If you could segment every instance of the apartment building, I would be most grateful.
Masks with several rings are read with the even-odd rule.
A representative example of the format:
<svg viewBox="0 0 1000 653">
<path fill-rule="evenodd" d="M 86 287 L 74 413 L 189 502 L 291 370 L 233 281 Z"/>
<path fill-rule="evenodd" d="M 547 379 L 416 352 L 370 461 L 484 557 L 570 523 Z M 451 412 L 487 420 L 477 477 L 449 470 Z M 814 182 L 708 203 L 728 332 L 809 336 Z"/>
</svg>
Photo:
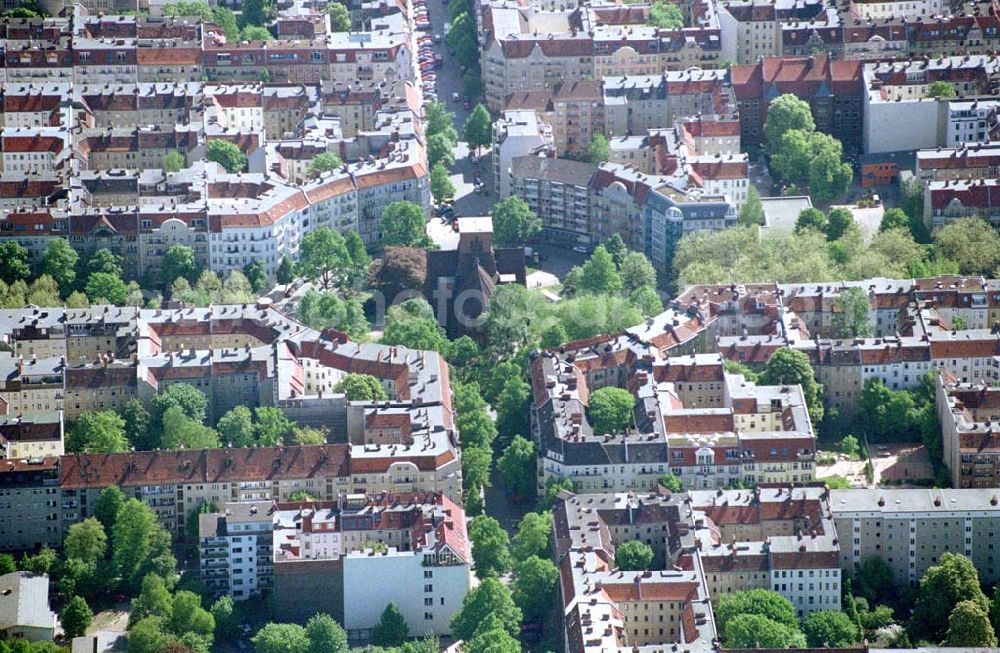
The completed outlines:
<svg viewBox="0 0 1000 653">
<path fill-rule="evenodd" d="M 941 374 L 937 380 L 937 401 L 939 421 L 942 429 L 943 459 L 950 473 L 953 488 L 991 488 L 1000 487 L 1000 436 L 992 422 L 1000 417 L 1000 394 L 994 386 L 977 383 L 958 383 L 951 374 Z"/>
<path fill-rule="evenodd" d="M 720 59 L 721 46 L 718 22 L 708 3 L 698 3 L 704 19 L 693 26 L 669 30 L 647 26 L 648 7 L 639 6 L 622 11 L 614 7 L 561 7 L 552 9 L 492 3 L 482 7 L 482 66 L 487 106 L 494 111 L 502 111 L 507 96 L 527 91 L 541 91 L 562 84 L 632 75 L 660 75 L 664 70 L 683 71 L 693 68 L 713 68 Z"/>
<path fill-rule="evenodd" d="M 491 155 L 495 190 L 501 198 L 511 195 L 512 190 L 511 165 L 514 158 L 525 156 L 545 156 L 552 152 L 555 144 L 551 125 L 543 122 L 537 112 L 528 110 L 520 111 L 508 110 L 493 125 L 493 144 Z"/>
<path fill-rule="evenodd" d="M 275 504 L 265 501 L 226 502 L 221 512 L 201 513 L 198 519 L 198 554 L 200 578 L 214 595 L 225 595 L 241 601 L 273 588 L 273 577 L 274 571 L 272 546 Z"/>
<path fill-rule="evenodd" d="M 255 502 L 229 502 L 216 513 L 202 514 L 199 519 L 199 555 L 202 580 L 218 595 L 228 595 L 239 601 L 267 590 L 283 619 L 306 619 L 321 606 L 343 624 L 352 640 L 365 641 L 389 602 L 397 604 L 413 635 L 449 635 L 449 618 L 460 606 L 470 586 L 471 557 L 463 509 L 439 493 L 350 494 L 343 491 L 330 500 L 289 503 Z M 309 573 L 314 577 L 300 584 Z"/>
<path fill-rule="evenodd" d="M 826 56 L 810 55 L 799 57 L 782 57 L 768 56 L 757 62 L 734 66 L 730 70 L 732 89 L 738 103 L 742 145 L 760 146 L 764 139 L 763 128 L 770 102 L 779 95 L 792 94 L 808 102 L 818 131 L 828 133 L 841 141 L 846 152 L 858 152 L 862 145 L 860 135 L 866 118 L 863 105 L 862 63 L 855 61 L 837 61 Z"/>
<path fill-rule="evenodd" d="M 841 588 L 840 545 L 829 504 L 829 491 L 818 485 L 808 486 L 760 484 L 753 490 L 690 491 L 688 495 L 695 522 L 696 544 L 711 598 L 716 601 L 726 593 L 756 589 L 767 589 L 777 592 L 791 601 L 800 618 L 818 610 L 840 610 Z"/>
<path fill-rule="evenodd" d="M 461 464 L 455 444 L 447 365 L 437 354 L 371 344 L 357 344 L 338 334 L 321 334 L 299 324 L 268 306 L 226 305 L 199 309 L 164 310 L 100 307 L 85 309 L 11 309 L 1 316 L 3 338 L 17 354 L 7 354 L 7 381 L 0 394 L 9 412 L 0 429 L 5 446 L 30 454 L 30 461 L 62 444 L 42 434 L 41 423 L 61 427 L 60 410 L 71 420 L 88 410 L 120 410 L 132 397 L 146 402 L 173 383 L 186 382 L 205 393 L 212 420 L 236 405 L 278 406 L 293 420 L 305 425 L 330 429 L 332 442 L 324 447 L 145 452 L 54 457 L 56 505 L 62 508 L 52 527 L 63 529 L 90 514 L 101 490 L 113 484 L 152 505 L 166 529 L 180 534 L 186 518 L 205 501 L 285 500 L 300 489 L 327 500 L 342 492 L 426 491 L 461 497 Z M 367 373 L 381 380 L 392 401 L 377 405 L 349 402 L 333 388 L 348 373 Z M 46 491 L 41 479 L 21 474 L 23 457 L 11 461 L 13 493 Z M 27 540 L 11 535 L 15 549 Z"/>
<path fill-rule="evenodd" d="M 954 138 L 953 123 L 965 122 L 964 117 L 952 115 L 950 100 L 926 97 L 928 86 L 936 81 L 951 84 L 959 98 L 989 96 L 995 92 L 1000 62 L 995 56 L 967 54 L 963 56 L 944 56 L 939 58 L 906 60 L 896 62 L 863 64 L 864 146 L 866 152 L 875 153 L 928 149 L 951 144 L 949 137 Z M 902 123 L 913 127 L 905 131 L 893 128 Z"/>
<path fill-rule="evenodd" d="M 33 550 L 43 546 L 57 547 L 61 545 L 64 533 L 59 486 L 59 457 L 52 456 L 44 458 L 12 459 L 0 460 L 0 532 L 4 533 L 0 540 L 0 549 L 7 551 L 20 551 Z"/>
<path fill-rule="evenodd" d="M 64 452 L 64 424 L 62 411 L 50 411 L 0 415 L 0 459 L 31 459 L 61 456 Z"/>
<path fill-rule="evenodd" d="M 622 335 L 569 344 L 562 352 L 546 351 L 532 359 L 531 372 L 535 399 L 532 406 L 533 432 L 541 452 L 540 487 L 550 479 L 571 478 L 578 489 L 589 492 L 641 491 L 654 487 L 659 477 L 670 472 L 688 488 L 720 488 L 735 482 L 758 483 L 804 482 L 812 480 L 816 445 L 800 387 L 759 387 L 738 375 L 725 374 L 719 354 L 704 354 L 671 357 L 669 345 L 662 356 L 645 324 Z M 623 433 L 595 433 L 586 418 L 589 393 L 606 386 L 627 387 L 637 398 L 632 422 Z"/>
<path fill-rule="evenodd" d="M 906 489 L 875 488 L 863 490 L 831 490 L 830 505 L 837 530 L 841 535 L 841 567 L 847 571 L 857 570 L 862 562 L 869 557 L 879 557 L 891 567 L 897 584 L 915 586 L 929 567 L 937 563 L 943 552 L 959 553 L 968 557 L 976 568 L 983 583 L 990 584 L 1000 578 L 1000 559 L 995 551 L 997 535 L 1000 530 L 1000 511 L 996 489 Z"/>
<path fill-rule="evenodd" d="M 568 246 L 591 246 L 605 241 L 617 232 L 630 248 L 648 253 L 657 269 L 665 271 L 669 268 L 673 248 L 684 232 L 699 229 L 721 229 L 734 224 L 737 216 L 735 202 L 727 196 L 709 193 L 703 179 L 690 176 L 683 166 L 667 165 L 670 175 L 648 175 L 626 165 L 607 163 L 600 166 L 562 159 L 551 159 L 535 156 L 514 158 L 511 167 L 514 194 L 523 198 L 542 220 L 542 238 Z"/>
</svg>

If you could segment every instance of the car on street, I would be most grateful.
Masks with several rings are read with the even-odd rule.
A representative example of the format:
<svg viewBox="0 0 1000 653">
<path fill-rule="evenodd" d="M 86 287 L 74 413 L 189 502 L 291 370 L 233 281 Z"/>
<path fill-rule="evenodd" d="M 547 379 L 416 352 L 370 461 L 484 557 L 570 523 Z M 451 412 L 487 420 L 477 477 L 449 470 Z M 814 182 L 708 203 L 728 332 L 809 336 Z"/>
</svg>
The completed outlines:
<svg viewBox="0 0 1000 653">
<path fill-rule="evenodd" d="M 433 35 L 433 42 L 436 43 L 441 43 L 442 39 L 442 35 L 437 33 Z"/>
</svg>

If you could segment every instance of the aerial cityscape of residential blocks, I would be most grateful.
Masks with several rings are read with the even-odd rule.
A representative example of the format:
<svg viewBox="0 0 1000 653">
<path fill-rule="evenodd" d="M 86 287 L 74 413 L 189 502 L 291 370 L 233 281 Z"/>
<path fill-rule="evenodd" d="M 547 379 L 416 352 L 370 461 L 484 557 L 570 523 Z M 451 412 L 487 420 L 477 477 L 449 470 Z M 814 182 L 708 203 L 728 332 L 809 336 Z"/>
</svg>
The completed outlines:
<svg viewBox="0 0 1000 653">
<path fill-rule="evenodd" d="M 0 653 L 747 653 L 751 651 L 985 653 L 1000 647 L 1000 4 L 969 0 L 0 0 Z"/>
</svg>

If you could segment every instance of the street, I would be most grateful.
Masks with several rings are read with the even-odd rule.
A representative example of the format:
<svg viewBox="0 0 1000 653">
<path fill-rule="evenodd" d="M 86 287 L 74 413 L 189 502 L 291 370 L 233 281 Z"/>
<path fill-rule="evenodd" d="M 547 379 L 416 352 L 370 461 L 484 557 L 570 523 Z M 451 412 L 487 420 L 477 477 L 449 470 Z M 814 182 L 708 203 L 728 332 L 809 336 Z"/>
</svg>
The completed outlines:
<svg viewBox="0 0 1000 653">
<path fill-rule="evenodd" d="M 437 70 L 436 87 L 438 98 L 455 116 L 454 126 L 461 139 L 468 112 L 463 106 L 461 65 L 448 51 L 444 26 L 448 16 L 448 6 L 441 0 L 427 0 L 427 7 L 432 28 L 429 34 L 440 34 L 443 42 L 434 44 L 434 51 L 443 55 L 443 66 Z M 455 187 L 454 207 L 458 215 L 466 217 L 488 215 L 497 200 L 496 196 L 476 193 L 474 185 L 477 171 L 482 176 L 486 188 L 493 188 L 490 179 L 491 168 L 488 150 L 484 150 L 482 160 L 477 164 L 473 164 L 469 157 L 469 148 L 461 140 L 454 149 L 455 163 L 450 170 L 450 178 Z M 428 234 L 437 245 L 445 249 L 457 243 L 457 236 L 438 218 L 432 216 L 428 224 Z M 457 93 L 459 100 L 453 99 Z"/>
</svg>

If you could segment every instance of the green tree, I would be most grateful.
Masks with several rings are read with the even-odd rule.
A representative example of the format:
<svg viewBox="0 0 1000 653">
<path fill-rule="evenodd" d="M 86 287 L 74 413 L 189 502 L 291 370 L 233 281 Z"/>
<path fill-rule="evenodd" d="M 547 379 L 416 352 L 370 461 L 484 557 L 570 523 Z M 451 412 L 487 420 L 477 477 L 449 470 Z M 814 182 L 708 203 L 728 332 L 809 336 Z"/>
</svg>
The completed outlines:
<svg viewBox="0 0 1000 653">
<path fill-rule="evenodd" d="M 883 442 L 906 439 L 915 429 L 914 423 L 917 418 L 917 408 L 912 394 L 905 391 L 894 391 L 885 386 L 881 379 L 869 379 L 864 385 L 859 402 L 860 414 L 864 416 L 864 429 L 871 440 Z"/>
<path fill-rule="evenodd" d="M 294 265 L 289 257 L 285 254 L 282 258 L 276 271 L 276 281 L 280 284 L 284 285 L 290 283 L 294 278 Z"/>
<path fill-rule="evenodd" d="M 641 571 L 650 569 L 654 558 L 654 552 L 648 545 L 639 540 L 629 540 L 618 545 L 615 549 L 615 564 L 618 569 L 624 571 Z"/>
<path fill-rule="evenodd" d="M 164 5 L 162 11 L 164 16 L 199 17 L 203 20 L 208 21 L 212 20 L 211 8 L 205 2 L 190 0 L 185 0 Z"/>
<path fill-rule="evenodd" d="M 70 451 L 84 453 L 109 453 L 124 452 L 129 449 L 129 443 L 125 435 L 123 419 L 112 411 L 101 411 L 97 412 L 87 412 L 82 414 L 72 429 L 66 446 Z"/>
<path fill-rule="evenodd" d="M 519 634 L 522 617 L 522 612 L 514 603 L 509 589 L 495 578 L 486 578 L 478 585 L 470 590 L 463 599 L 462 608 L 450 619 L 454 638 L 469 640 L 475 633 L 478 626 L 489 617 L 497 618 L 507 634 L 513 636 Z"/>
<path fill-rule="evenodd" d="M 469 523 L 469 538 L 472 542 L 472 558 L 476 565 L 476 575 L 480 578 L 503 575 L 510 571 L 513 563 L 510 553 L 510 548 L 507 533 L 496 519 L 480 514 Z"/>
<path fill-rule="evenodd" d="M 613 260 L 603 245 L 598 245 L 587 261 L 582 267 L 582 277 L 579 284 L 579 290 L 596 294 L 617 293 L 622 287 L 622 280 L 616 268 Z"/>
<path fill-rule="evenodd" d="M 311 328 L 321 329 L 332 327 L 353 337 L 361 337 L 368 335 L 369 325 L 365 319 L 363 307 L 357 298 L 342 299 L 334 292 L 321 292 L 310 289 L 303 295 L 298 308 L 298 317 Z"/>
<path fill-rule="evenodd" d="M 948 631 L 943 645 L 950 647 L 996 647 L 998 642 L 994 629 L 990 622 L 987 612 L 980 603 L 970 600 L 958 602 L 948 617 Z"/>
<path fill-rule="evenodd" d="M 184 167 L 186 163 L 184 155 L 179 150 L 170 150 L 162 157 L 162 167 L 165 173 L 176 173 Z"/>
<path fill-rule="evenodd" d="M 552 325 L 542 334 L 541 343 L 542 348 L 547 349 L 553 349 L 569 341 L 569 337 L 564 327 L 559 322 Z"/>
<path fill-rule="evenodd" d="M 306 627 L 306 634 L 309 640 L 309 646 L 308 653 L 348 653 L 349 649 L 347 635 L 343 628 L 329 614 L 316 614 L 308 620 Z"/>
<path fill-rule="evenodd" d="M 414 300 L 409 300 L 401 306 L 390 308 L 381 340 L 383 344 L 392 345 L 400 345 L 415 349 L 431 350 L 440 352 L 448 350 L 448 342 L 443 329 L 433 317 L 433 313 L 428 317 L 416 316 L 406 311 L 405 306 L 411 306 L 418 303 Z M 421 299 L 419 304 L 426 305 Z"/>
<path fill-rule="evenodd" d="M 629 391 L 621 388 L 611 387 L 603 387 L 590 394 L 588 413 L 593 425 L 595 433 L 600 434 L 610 433 L 614 431 L 623 432 L 632 422 L 635 399 Z"/>
<path fill-rule="evenodd" d="M 443 133 L 429 135 L 426 140 L 426 147 L 428 162 L 432 167 L 439 164 L 444 166 L 446 169 L 454 164 L 455 160 L 454 151 L 454 145 L 449 139 L 448 135 Z"/>
<path fill-rule="evenodd" d="M 754 226 L 763 225 L 765 216 L 763 206 L 760 195 L 755 186 L 751 184 L 748 189 L 748 194 L 747 199 L 739 211 L 738 223 L 743 226 Z"/>
<path fill-rule="evenodd" d="M 351 22 L 348 10 L 345 6 L 338 1 L 332 1 L 327 3 L 327 12 L 330 18 L 331 31 L 336 32 L 348 32 L 351 28 Z"/>
<path fill-rule="evenodd" d="M 239 637 L 239 619 L 236 613 L 233 599 L 228 596 L 221 596 L 212 605 L 210 610 L 216 625 L 216 634 L 221 641 L 231 641 Z"/>
<path fill-rule="evenodd" d="M 796 610 L 788 599 L 773 591 L 762 589 L 756 589 L 726 594 L 722 595 L 717 602 L 716 613 L 717 626 L 721 632 L 726 632 L 729 621 L 741 614 L 752 614 L 762 616 L 789 627 L 798 629 L 798 620 Z"/>
<path fill-rule="evenodd" d="M 879 231 L 883 232 L 895 229 L 904 229 L 909 230 L 909 218 L 903 210 L 899 208 L 892 208 L 885 210 L 879 226 Z"/>
<path fill-rule="evenodd" d="M 951 221 L 934 231 L 933 238 L 935 243 L 946 257 L 957 262 L 962 274 L 990 276 L 1000 265 L 1000 236 L 985 219 L 977 217 L 969 217 Z"/>
<path fill-rule="evenodd" d="M 462 456 L 463 484 L 467 488 L 478 488 L 490 486 L 490 469 L 492 465 L 492 452 L 487 447 L 473 446 L 463 449 Z"/>
<path fill-rule="evenodd" d="M 659 478 L 658 481 L 659 485 L 672 492 L 679 492 L 683 491 L 683 483 L 678 477 L 671 473 L 667 473 Z"/>
<path fill-rule="evenodd" d="M 64 542 L 64 553 L 67 559 L 78 559 L 87 564 L 96 564 L 104 558 L 107 548 L 107 538 L 104 527 L 100 521 L 93 517 L 88 517 L 82 521 L 71 525 Z"/>
<path fill-rule="evenodd" d="M 424 110 L 425 132 L 428 138 L 435 135 L 442 135 L 450 148 L 457 144 L 457 133 L 454 127 L 455 116 L 452 112 L 448 111 L 445 104 L 436 100 L 433 100 L 424 105 Z"/>
<path fill-rule="evenodd" d="M 221 444 L 232 447 L 251 447 L 255 445 L 253 420 L 250 409 L 242 405 L 237 405 L 221 417 L 220 416 L 217 426 Z"/>
<path fill-rule="evenodd" d="M 828 240 L 836 240 L 840 238 L 851 228 L 855 226 L 853 215 L 849 209 L 840 207 L 831 209 L 827 217 L 827 225 L 826 232 Z"/>
<path fill-rule="evenodd" d="M 273 623 L 269 622 L 251 638 L 256 653 L 301 653 L 310 649 L 310 641 L 305 628 L 297 624 L 285 623 Z"/>
<path fill-rule="evenodd" d="M 505 630 L 501 628 L 480 628 L 468 642 L 463 645 L 463 652 L 468 653 L 520 653 L 522 649 L 520 643 Z"/>
<path fill-rule="evenodd" d="M 154 440 L 151 436 L 156 434 L 152 432 L 150 415 L 141 402 L 137 399 L 130 399 L 120 413 L 125 423 L 125 433 L 133 447 L 138 450 L 148 450 L 154 448 L 158 445 L 158 439 Z"/>
<path fill-rule="evenodd" d="M 325 226 L 307 233 L 302 239 L 299 260 L 297 267 L 298 274 L 320 284 L 323 289 L 328 289 L 334 285 L 340 285 L 347 275 L 352 263 L 350 254 L 347 249 L 346 242 L 342 235 Z"/>
<path fill-rule="evenodd" d="M 17 281 L 27 279 L 32 273 L 28 262 L 29 258 L 29 253 L 27 249 L 15 241 L 11 240 L 0 241 L 0 279 L 9 285 Z"/>
<path fill-rule="evenodd" d="M 592 164 L 599 165 L 606 162 L 610 159 L 610 145 L 606 136 L 602 133 L 595 133 L 590 142 L 588 148 L 589 159 Z"/>
<path fill-rule="evenodd" d="M 559 575 L 559 571 L 549 559 L 531 556 L 517 564 L 515 570 L 515 579 L 513 585 L 513 599 L 515 603 L 521 610 L 525 618 L 530 621 L 541 621 L 550 610 L 555 603 L 556 585 Z"/>
<path fill-rule="evenodd" d="M 529 401 L 531 394 L 531 387 L 519 376 L 514 376 L 507 380 L 501 393 L 496 402 L 497 419 L 496 423 L 498 432 L 506 438 L 510 438 L 516 435 L 530 432 L 529 409 Z"/>
<path fill-rule="evenodd" d="M 174 406 L 167 409 L 162 416 L 163 433 L 161 439 L 161 445 L 168 449 L 177 449 L 181 448 L 194 449 L 219 448 L 218 432 L 187 416 L 181 407 Z"/>
<path fill-rule="evenodd" d="M 376 377 L 366 374 L 347 374 L 334 388 L 336 392 L 343 392 L 349 401 L 368 401 L 387 400 L 388 396 L 380 381 Z"/>
<path fill-rule="evenodd" d="M 259 293 L 267 286 L 267 275 L 263 263 L 256 259 L 242 267 L 242 272 L 249 282 L 254 293 Z"/>
<path fill-rule="evenodd" d="M 66 238 L 54 238 L 49 241 L 43 254 L 41 269 L 41 273 L 53 278 L 64 293 L 68 293 L 76 277 L 76 268 L 79 257 Z"/>
<path fill-rule="evenodd" d="M 684 19 L 683 14 L 678 5 L 664 0 L 660 0 L 653 3 L 650 9 L 649 18 L 649 24 L 662 29 L 677 29 L 684 26 Z"/>
<path fill-rule="evenodd" d="M 462 92 L 465 97 L 472 99 L 478 98 L 483 92 L 483 84 L 477 70 L 469 68 L 463 75 L 462 82 Z"/>
<path fill-rule="evenodd" d="M 535 443 L 519 435 L 515 435 L 511 442 L 504 451 L 498 462 L 498 470 L 506 487 L 518 497 L 526 498 L 534 496 L 537 475 Z"/>
<path fill-rule="evenodd" d="M 16 560 L 14 558 L 11 554 L 4 553 L 0 553 L 0 576 L 16 572 L 17 568 Z"/>
<path fill-rule="evenodd" d="M 467 118 L 463 130 L 463 137 L 470 147 L 480 148 L 491 144 L 492 140 L 492 118 L 484 105 L 478 103 Z"/>
<path fill-rule="evenodd" d="M 372 643 L 378 646 L 399 646 L 409 637 L 409 627 L 395 602 L 390 602 L 383 611 L 378 624 L 372 630 L 371 639 Z"/>
<path fill-rule="evenodd" d="M 455 194 L 455 187 L 450 178 L 447 168 L 440 162 L 434 164 L 431 170 L 430 181 L 431 192 L 436 202 L 441 202 L 453 198 Z"/>
<path fill-rule="evenodd" d="M 515 560 L 523 561 L 533 556 L 544 558 L 549 558 L 552 527 L 551 514 L 547 512 L 540 513 L 536 512 L 528 512 L 518 525 L 518 529 L 513 539 L 511 550 Z"/>
<path fill-rule="evenodd" d="M 337 154 L 330 152 L 323 152 L 313 157 L 308 168 L 308 173 L 312 176 L 318 176 L 325 172 L 330 172 L 338 169 L 342 166 L 343 162 Z M 343 9 L 343 5 L 334 0 L 329 3 L 329 7 L 339 7 Z"/>
<path fill-rule="evenodd" d="M 264 25 L 269 22 L 274 12 L 274 7 L 271 0 L 245 0 L 242 4 L 242 18 L 245 24 L 250 25 Z"/>
<path fill-rule="evenodd" d="M 939 80 L 929 83 L 924 98 L 938 98 L 945 99 L 957 97 L 957 93 L 954 87 L 946 81 Z"/>
<path fill-rule="evenodd" d="M 874 332 L 874 327 L 869 316 L 870 302 L 866 293 L 860 287 L 850 287 L 842 290 L 834 302 L 834 323 L 837 338 L 862 338 L 871 337 Z"/>
<path fill-rule="evenodd" d="M 859 641 L 859 634 L 857 625 L 843 612 L 831 610 L 823 610 L 810 613 L 803 621 L 802 629 L 809 646 L 819 648 L 840 648 L 847 647 Z"/>
<path fill-rule="evenodd" d="M 168 288 L 177 278 L 184 278 L 190 283 L 195 283 L 201 274 L 201 266 L 197 263 L 193 249 L 187 245 L 174 244 L 167 249 L 161 266 L 161 284 Z"/>
<path fill-rule="evenodd" d="M 395 245 L 425 247 L 429 241 L 426 231 L 426 218 L 422 206 L 406 201 L 394 201 L 384 210 L 381 222 L 382 245 Z"/>
<path fill-rule="evenodd" d="M 616 268 L 620 269 L 628 252 L 626 245 L 618 232 L 615 232 L 604 244 L 605 248 L 611 256 L 615 264 Z"/>
<path fill-rule="evenodd" d="M 206 150 L 206 158 L 210 161 L 220 164 L 228 173 L 234 174 L 244 171 L 247 164 L 247 157 L 236 144 L 219 139 L 214 139 L 209 141 Z"/>
<path fill-rule="evenodd" d="M 94 252 L 87 264 L 87 271 L 89 275 L 96 272 L 102 272 L 121 277 L 123 273 L 122 258 L 106 248 L 100 248 Z"/>
<path fill-rule="evenodd" d="M 228 42 L 232 43 L 239 40 L 239 31 L 235 15 L 231 10 L 226 7 L 220 6 L 211 7 L 211 21 L 221 28 Z"/>
<path fill-rule="evenodd" d="M 857 456 L 860 451 L 860 447 L 858 439 L 855 436 L 847 434 L 842 438 L 838 446 L 841 452 L 853 458 Z"/>
<path fill-rule="evenodd" d="M 472 553 L 477 575 L 481 579 L 505 574 L 511 570 L 512 560 L 509 548 L 509 539 L 507 534 L 496 519 L 485 515 L 481 515 L 474 518 L 469 524 L 469 537 L 473 544 Z"/>
<path fill-rule="evenodd" d="M 259 446 L 279 446 L 291 434 L 294 428 L 294 424 L 279 407 L 259 406 L 254 409 L 255 423 L 255 436 Z"/>
<path fill-rule="evenodd" d="M 124 493 L 116 486 L 112 485 L 102 490 L 98 497 L 94 507 L 94 516 L 100 521 L 104 528 L 106 533 L 111 532 L 116 522 L 118 512 L 124 504 L 126 500 Z"/>
<path fill-rule="evenodd" d="M 248 41 L 270 41 L 274 40 L 274 37 L 268 29 L 262 26 L 252 25 L 247 25 L 241 30 L 240 35 L 241 40 Z M 265 68 L 262 73 L 267 72 L 268 76 L 270 74 Z M 267 82 L 268 80 L 261 79 L 261 81 Z"/>
<path fill-rule="evenodd" d="M 494 239 L 497 246 L 504 247 L 522 245 L 527 240 L 535 236 L 541 229 L 541 221 L 524 200 L 515 196 L 510 196 L 494 206 L 491 212 L 494 230 Z"/>
<path fill-rule="evenodd" d="M 210 612 L 201 606 L 201 597 L 190 591 L 178 591 L 173 598 L 173 606 L 169 622 L 172 631 L 180 636 L 186 633 L 192 633 L 198 636 L 210 644 L 214 636 L 215 626 L 214 618 Z"/>
<path fill-rule="evenodd" d="M 810 161 L 808 170 L 809 186 L 813 195 L 822 201 L 828 201 L 846 192 L 853 178 L 853 171 L 850 164 L 842 162 L 840 152 L 830 148 L 816 150 Z"/>
<path fill-rule="evenodd" d="M 816 382 L 809 359 L 807 354 L 790 348 L 782 348 L 775 352 L 768 360 L 758 382 L 762 385 L 800 385 L 809 411 L 812 423 L 817 424 L 821 422 L 823 415 L 822 386 Z"/>
<path fill-rule="evenodd" d="M 118 305 L 122 305 L 127 301 L 128 291 L 124 280 L 119 276 L 103 272 L 96 272 L 89 275 L 85 287 L 86 294 L 94 303 L 108 303 Z"/>
<path fill-rule="evenodd" d="M 624 258 L 620 266 L 619 272 L 623 290 L 630 294 L 642 288 L 655 288 L 657 284 L 656 270 L 646 256 L 639 252 L 629 252 Z"/>
<path fill-rule="evenodd" d="M 170 551 L 170 537 L 159 524 L 155 514 L 147 505 L 136 499 L 129 499 L 119 508 L 112 531 L 112 566 L 126 588 L 134 591 L 139 588 L 142 579 L 149 571 L 162 575 L 173 574 L 176 563 Z"/>
<path fill-rule="evenodd" d="M 910 629 L 913 634 L 941 642 L 947 633 L 949 616 L 957 605 L 965 601 L 971 601 L 978 605 L 985 613 L 988 609 L 989 601 L 981 589 L 978 572 L 969 559 L 959 554 L 943 553 L 938 564 L 928 568 L 921 580 L 917 597 L 910 622 Z"/>
<path fill-rule="evenodd" d="M 791 94 L 784 94 L 773 100 L 768 107 L 764 128 L 764 132 L 767 143 L 773 148 L 780 143 L 783 135 L 790 130 L 801 130 L 809 132 L 815 131 L 815 124 L 808 103 Z"/>
<path fill-rule="evenodd" d="M 164 618 L 152 616 L 143 618 L 130 627 L 128 633 L 128 653 L 162 653 L 172 638 L 165 631 Z"/>
<path fill-rule="evenodd" d="M 192 385 L 185 383 L 175 383 L 168 386 L 148 403 L 151 422 L 155 424 L 161 422 L 163 414 L 170 408 L 176 406 L 180 407 L 186 416 L 199 423 L 204 423 L 208 402 L 206 395 Z"/>
<path fill-rule="evenodd" d="M 795 226 L 795 233 L 799 234 L 809 229 L 813 229 L 819 232 L 826 233 L 828 226 L 826 216 L 819 210 L 811 207 L 801 210 Z"/>
<path fill-rule="evenodd" d="M 758 614 L 740 614 L 730 621 L 723 635 L 723 640 L 726 647 L 731 648 L 764 648 L 771 649 L 804 648 L 806 644 L 805 638 L 797 627 L 783 624 Z"/>
<path fill-rule="evenodd" d="M 73 596 L 60 613 L 60 622 L 67 638 L 77 637 L 83 635 L 89 627 L 93 618 L 93 614 L 85 599 L 79 596 Z"/>
</svg>

